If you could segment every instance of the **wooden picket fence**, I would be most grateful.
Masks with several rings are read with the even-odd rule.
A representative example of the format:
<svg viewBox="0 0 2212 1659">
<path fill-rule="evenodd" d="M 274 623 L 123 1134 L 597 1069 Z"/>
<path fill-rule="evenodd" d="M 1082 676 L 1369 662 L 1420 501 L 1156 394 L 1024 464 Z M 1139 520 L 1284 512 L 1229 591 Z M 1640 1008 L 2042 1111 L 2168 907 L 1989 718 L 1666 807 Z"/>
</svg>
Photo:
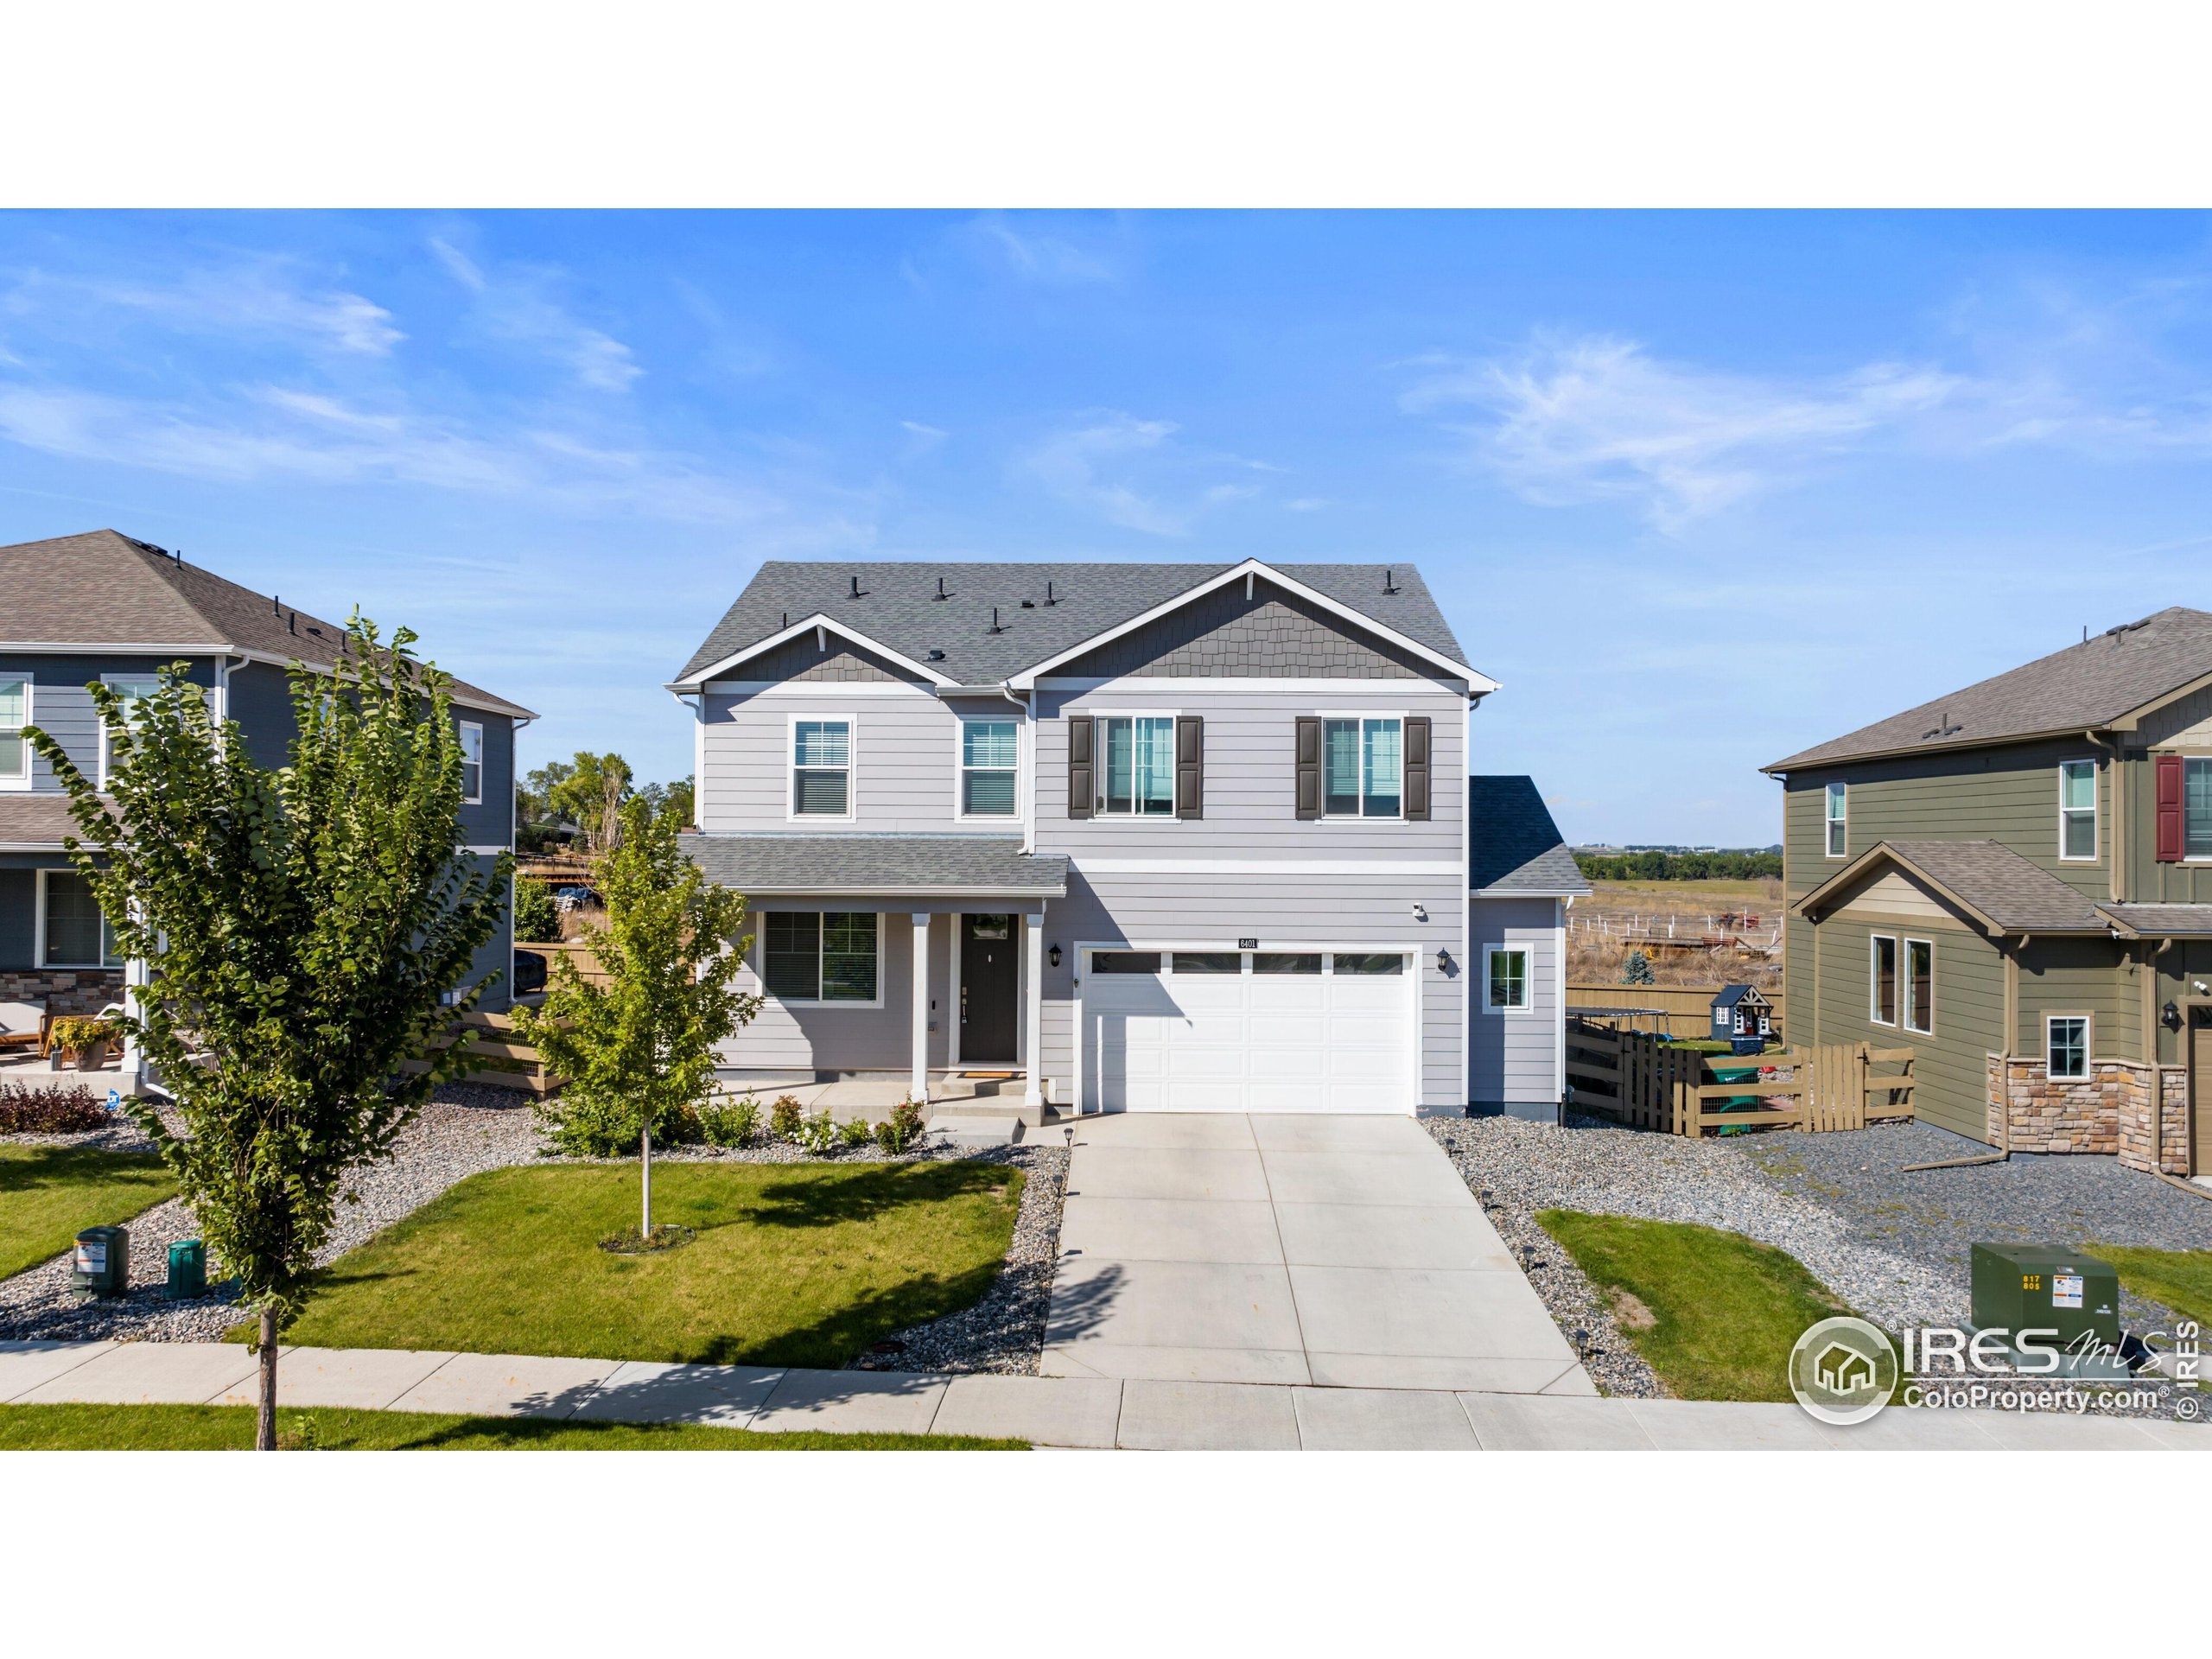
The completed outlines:
<svg viewBox="0 0 2212 1659">
<path fill-rule="evenodd" d="M 1786 1049 L 1755 1058 L 1761 1070 L 1755 1078 L 1727 1084 L 1713 1077 L 1713 1066 L 1731 1065 L 1731 1057 L 1667 1046 L 1662 1036 L 1617 1027 L 1602 1020 L 1573 1016 L 1567 1024 L 1567 1071 L 1576 1108 L 1602 1113 L 1630 1126 L 1696 1137 L 1715 1128 L 1795 1128 L 1815 1132 L 1863 1128 L 1870 1119 L 1912 1116 L 1914 1050 L 1858 1044 Z M 1748 1098 L 1755 1103 L 1746 1109 L 1732 1103 Z"/>
</svg>

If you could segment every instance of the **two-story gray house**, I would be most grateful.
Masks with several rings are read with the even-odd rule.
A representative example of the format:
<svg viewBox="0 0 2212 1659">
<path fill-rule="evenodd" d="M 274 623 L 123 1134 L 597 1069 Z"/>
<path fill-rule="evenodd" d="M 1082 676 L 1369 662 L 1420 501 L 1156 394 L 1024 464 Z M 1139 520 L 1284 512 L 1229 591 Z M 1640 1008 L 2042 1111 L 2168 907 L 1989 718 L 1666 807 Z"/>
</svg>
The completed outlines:
<svg viewBox="0 0 2212 1659">
<path fill-rule="evenodd" d="M 92 1013 L 119 1001 L 128 965 L 115 959 L 86 884 L 73 871 L 61 843 L 76 831 L 57 779 L 22 734 L 31 725 L 52 734 L 90 779 L 102 779 L 107 743 L 86 686 L 103 680 L 127 699 L 152 690 L 163 667 L 183 660 L 188 679 L 206 689 L 218 717 L 237 721 L 256 761 L 270 767 L 285 765 L 295 731 L 287 673 L 291 661 L 327 668 L 344 629 L 270 595 L 253 593 L 156 546 L 105 530 L 0 548 L 0 1002 L 60 1014 Z M 512 847 L 514 732 L 535 716 L 527 709 L 470 685 L 455 683 L 453 704 L 468 765 L 468 798 L 455 835 L 474 856 L 486 862 Z M 479 955 L 474 978 L 499 976 L 484 1006 L 504 1006 L 512 943 L 505 927 Z"/>
<path fill-rule="evenodd" d="M 1785 787 L 1786 970 L 1791 1040 L 1914 1048 L 1918 1116 L 1967 1136 L 2017 1151 L 2104 1153 L 2170 1173 L 2212 1174 L 2212 613 L 2172 607 L 1770 765 Z"/>
<path fill-rule="evenodd" d="M 936 1073 L 1004 1074 L 1033 1120 L 1044 1108 L 1187 1111 L 1458 1112 L 1471 1100 L 1470 1018 L 1494 1018 L 1498 1057 L 1479 1080 L 1506 1092 L 1505 1029 L 1556 1016 L 1556 950 L 1478 934 L 1477 912 L 1516 927 L 1532 906 L 1554 921 L 1560 896 L 1539 882 L 1472 904 L 1466 715 L 1496 684 L 1469 664 L 1417 573 L 1407 566 L 1223 564 L 766 563 L 669 687 L 695 715 L 698 862 L 753 903 L 749 981 L 767 1000 L 724 1058 L 741 1076 L 904 1076 L 920 1098 Z M 1500 1011 L 1477 1015 L 1467 990 L 1495 966 Z M 1556 1103 L 1558 1077 L 1547 1065 L 1524 1084 Z"/>
</svg>

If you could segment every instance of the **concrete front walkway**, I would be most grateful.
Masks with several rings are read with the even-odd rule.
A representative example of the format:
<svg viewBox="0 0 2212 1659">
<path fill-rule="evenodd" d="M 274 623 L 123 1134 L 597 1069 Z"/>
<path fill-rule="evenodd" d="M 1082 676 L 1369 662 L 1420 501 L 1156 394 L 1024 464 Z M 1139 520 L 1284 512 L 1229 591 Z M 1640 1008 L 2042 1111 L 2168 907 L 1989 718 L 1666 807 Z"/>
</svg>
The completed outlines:
<svg viewBox="0 0 2212 1659">
<path fill-rule="evenodd" d="M 1411 1117 L 1128 1114 L 1081 1119 L 1076 1125 L 1042 1369 L 1048 1375 L 1164 1381 L 1594 1395 L 1593 1384 L 1446 1154 Z"/>
<path fill-rule="evenodd" d="M 1052 1376 L 943 1376 L 748 1368 L 397 1351 L 286 1349 L 279 1370 L 281 1402 L 300 1408 L 385 1409 L 564 1420 L 695 1423 L 761 1431 L 892 1432 L 1020 1438 L 1049 1447 L 1168 1450 L 1663 1450 L 2212 1449 L 2212 1427 L 2133 1420 L 1893 1409 L 1854 1429 L 1826 1428 L 1791 1405 L 1630 1401 L 1554 1395 Z M 236 1344 L 0 1342 L 0 1404 L 108 1403 L 251 1404 L 257 1385 L 253 1357 Z"/>
</svg>

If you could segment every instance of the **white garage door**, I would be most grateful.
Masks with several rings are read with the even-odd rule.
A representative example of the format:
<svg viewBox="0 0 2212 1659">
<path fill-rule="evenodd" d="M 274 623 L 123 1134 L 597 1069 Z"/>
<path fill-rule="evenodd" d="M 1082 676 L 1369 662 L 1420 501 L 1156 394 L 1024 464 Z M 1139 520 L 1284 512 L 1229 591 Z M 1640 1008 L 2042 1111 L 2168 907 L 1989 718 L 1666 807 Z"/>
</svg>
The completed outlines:
<svg viewBox="0 0 2212 1659">
<path fill-rule="evenodd" d="M 1116 950 L 1088 952 L 1083 986 L 1084 1103 L 1089 1109 L 1205 1112 L 1413 1113 L 1417 1101 L 1413 1078 L 1413 963 L 1406 952 L 1277 952 Z"/>
</svg>

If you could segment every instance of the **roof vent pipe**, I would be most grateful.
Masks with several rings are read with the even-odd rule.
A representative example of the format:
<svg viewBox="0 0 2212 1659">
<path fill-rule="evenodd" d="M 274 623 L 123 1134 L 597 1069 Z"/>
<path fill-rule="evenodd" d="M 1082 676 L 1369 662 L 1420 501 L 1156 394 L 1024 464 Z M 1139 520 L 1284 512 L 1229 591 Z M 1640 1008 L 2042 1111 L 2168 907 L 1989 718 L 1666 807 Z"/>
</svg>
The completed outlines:
<svg viewBox="0 0 2212 1659">
<path fill-rule="evenodd" d="M 857 574 L 850 576 L 850 588 L 849 597 L 855 599 L 862 596 L 859 585 Z"/>
<path fill-rule="evenodd" d="M 1056 606 L 1057 601 L 1053 594 L 1053 583 L 1048 580 L 1046 595 L 1044 602 L 1046 607 Z"/>
<path fill-rule="evenodd" d="M 1383 593 L 1387 595 L 1395 594 L 1398 591 L 1395 582 L 1395 573 L 1393 569 L 1386 568 Z"/>
<path fill-rule="evenodd" d="M 996 635 L 1005 631 L 999 620 L 999 613 L 998 607 L 995 606 L 992 608 L 992 623 L 988 631 L 990 634 Z"/>
<path fill-rule="evenodd" d="M 949 595 L 945 590 L 944 578 L 941 575 L 938 579 L 937 591 L 932 596 L 932 600 L 941 601 L 948 599 Z"/>
</svg>

